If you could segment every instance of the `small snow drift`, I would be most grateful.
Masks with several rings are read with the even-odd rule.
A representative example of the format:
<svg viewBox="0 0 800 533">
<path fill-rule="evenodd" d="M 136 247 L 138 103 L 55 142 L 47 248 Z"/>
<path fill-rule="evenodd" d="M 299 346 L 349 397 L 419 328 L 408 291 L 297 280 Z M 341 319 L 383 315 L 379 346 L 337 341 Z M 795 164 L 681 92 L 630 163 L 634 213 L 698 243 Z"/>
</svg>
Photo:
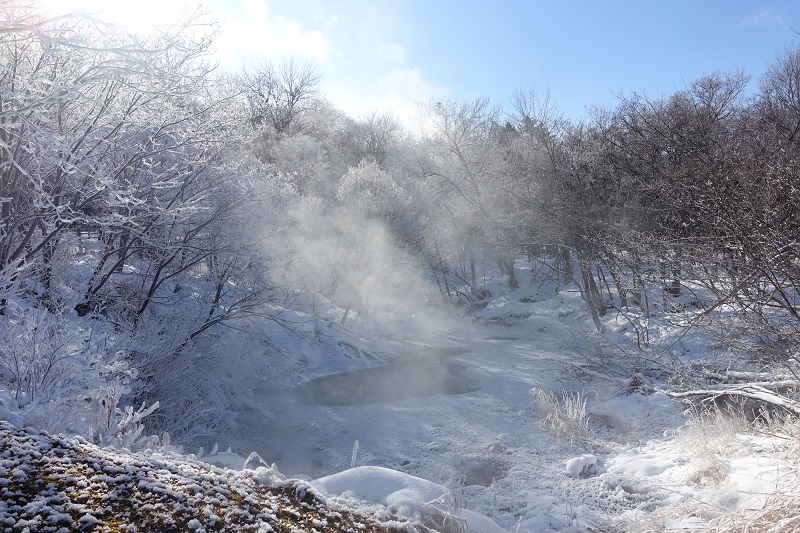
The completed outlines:
<svg viewBox="0 0 800 533">
<path fill-rule="evenodd" d="M 421 520 L 424 524 L 432 522 L 436 529 L 448 523 L 466 523 L 471 533 L 499 533 L 504 531 L 486 516 L 467 510 L 461 510 L 458 516 L 449 515 L 448 511 L 455 508 L 451 501 L 449 489 L 441 485 L 397 471 L 385 468 L 372 466 L 362 466 L 312 481 L 311 485 L 321 492 L 330 496 L 341 496 L 386 506 L 389 513 L 395 516 Z"/>
<path fill-rule="evenodd" d="M 386 505 L 390 511 L 400 515 L 411 517 L 419 513 L 423 506 L 429 502 L 449 494 L 449 490 L 441 485 L 397 471 L 375 466 L 361 466 L 312 481 L 312 485 L 325 494 L 354 496 L 358 499 Z"/>
</svg>

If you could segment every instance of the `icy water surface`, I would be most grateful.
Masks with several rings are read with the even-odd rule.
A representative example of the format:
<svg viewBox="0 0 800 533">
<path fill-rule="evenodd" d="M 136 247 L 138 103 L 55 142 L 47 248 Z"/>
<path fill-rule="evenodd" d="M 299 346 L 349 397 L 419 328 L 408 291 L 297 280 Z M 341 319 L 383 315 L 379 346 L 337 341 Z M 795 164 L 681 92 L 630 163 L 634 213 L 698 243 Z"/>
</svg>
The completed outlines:
<svg viewBox="0 0 800 533">
<path fill-rule="evenodd" d="M 405 350 L 387 358 L 382 366 L 333 374 L 313 379 L 289 390 L 255 389 L 256 397 L 263 408 L 242 409 L 237 415 L 238 435 L 218 436 L 224 445 L 247 443 L 242 453 L 250 446 L 269 462 L 276 462 L 284 474 L 312 478 L 330 474 L 343 470 L 349 465 L 353 444 L 358 439 L 362 445 L 357 464 L 370 464 L 405 470 L 417 466 L 416 449 L 408 441 L 409 436 L 414 441 L 420 423 L 438 425 L 430 428 L 437 433 L 442 428 L 439 413 L 431 420 L 427 420 L 425 405 L 432 407 L 447 397 L 461 403 L 471 393 L 480 393 L 481 388 L 476 380 L 469 376 L 470 368 L 462 358 L 471 352 L 465 348 L 441 348 L 427 347 Z M 476 470 L 472 476 L 482 482 L 488 475 Z"/>
<path fill-rule="evenodd" d="M 308 404 L 328 406 L 365 405 L 442 394 L 452 395 L 473 392 L 480 390 L 476 382 L 464 376 L 465 365 L 451 360 L 449 356 L 465 352 L 457 349 L 432 349 L 404 351 L 396 355 L 384 366 L 339 373 L 314 379 L 298 387 L 295 391 L 300 401 Z"/>
</svg>

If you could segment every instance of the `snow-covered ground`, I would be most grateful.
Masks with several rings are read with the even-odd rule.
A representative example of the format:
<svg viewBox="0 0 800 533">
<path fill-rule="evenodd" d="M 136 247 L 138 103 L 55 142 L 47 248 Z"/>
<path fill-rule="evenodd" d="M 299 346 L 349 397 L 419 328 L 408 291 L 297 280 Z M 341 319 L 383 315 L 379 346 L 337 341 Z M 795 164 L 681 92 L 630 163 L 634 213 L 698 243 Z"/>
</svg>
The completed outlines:
<svg viewBox="0 0 800 533">
<path fill-rule="evenodd" d="M 317 482 L 323 491 L 349 505 L 391 504 L 380 489 L 371 499 L 368 490 L 349 489 L 342 495 L 335 489 L 346 485 L 327 477 L 361 466 L 386 468 L 431 482 L 463 497 L 464 508 L 490 517 L 506 531 L 618 531 L 636 522 L 641 529 L 689 528 L 705 524 L 723 514 L 761 506 L 766 496 L 796 481 L 792 457 L 778 460 L 781 438 L 744 436 L 720 420 L 715 424 L 694 422 L 683 413 L 686 407 L 672 400 L 657 385 L 641 384 L 639 376 L 609 373 L 595 365 L 604 345 L 593 342 L 592 322 L 578 293 L 552 284 L 524 283 L 531 278 L 525 261 L 516 264 L 524 287 L 508 292 L 499 280 L 488 287 L 495 296 L 484 309 L 462 317 L 435 310 L 351 317 L 344 327 L 335 322 L 341 312 L 315 324 L 315 335 L 324 340 L 322 349 L 300 341 L 282 355 L 259 353 L 250 345 L 235 348 L 241 355 L 233 401 L 238 410 L 233 432 L 215 436 L 219 443 L 245 454 L 253 449 L 287 475 Z M 587 431 L 559 437 L 543 428 L 541 407 L 533 402 L 532 389 L 565 393 L 586 402 Z M 636 347 L 628 321 L 609 314 L 605 340 Z M 412 397 L 416 382 L 430 380 L 432 375 L 443 381 L 438 393 Z M 669 324 L 653 318 L 649 329 L 669 333 Z M 685 339 L 682 344 L 700 351 L 702 340 Z M 420 364 L 418 374 L 409 370 L 406 359 Z M 389 370 L 363 371 L 389 363 Z M 351 371 L 325 381 L 319 377 Z M 384 372 L 397 375 L 395 383 Z"/>
<path fill-rule="evenodd" d="M 354 509 L 400 529 L 416 524 L 447 531 L 498 532 L 660 531 L 702 528 L 731 531 L 765 508 L 788 509 L 798 502 L 797 435 L 755 434 L 742 419 L 688 416 L 685 406 L 667 396 L 667 385 L 655 372 L 636 372 L 648 368 L 662 346 L 678 346 L 683 357 L 703 358 L 711 354 L 707 340 L 680 327 L 675 309 L 691 309 L 690 303 L 665 299 L 644 324 L 639 317 L 607 313 L 604 334 L 598 335 L 578 292 L 551 282 L 533 281 L 526 261 L 516 263 L 522 287 L 510 292 L 501 279 L 486 282 L 492 296 L 485 307 L 466 314 L 438 308 L 399 305 L 390 313 L 351 314 L 341 325 L 342 309 L 331 309 L 329 317 L 315 318 L 297 311 L 283 311 L 280 320 L 294 325 L 291 331 L 281 328 L 278 321 L 254 322 L 247 326 L 260 335 L 247 336 L 234 333 L 216 338 L 225 371 L 218 379 L 232 412 L 229 426 L 212 437 L 196 455 L 205 461 L 240 470 L 244 457 L 251 455 L 250 468 L 273 462 L 272 469 L 240 474 L 214 471 L 234 483 L 269 472 L 271 483 L 286 476 L 303 486 L 313 486 L 333 508 Z M 4 438 L 7 485 L 26 473 L 22 466 L 41 460 L 43 452 L 28 453 L 8 435 Z M 161 444 L 171 455 L 155 465 L 194 473 L 203 466 L 192 456 L 184 466 L 167 442 Z M 0 416 L 18 427 L 24 423 L 8 393 L 1 393 Z M 76 457 L 104 455 L 84 442 L 69 441 L 83 450 Z M 25 505 L 51 509 L 46 490 Z M 636 344 L 647 327 L 651 351 L 639 352 Z M 102 460 L 134 464 L 115 453 Z M 561 411 L 568 403 L 574 411 L 570 416 Z M 144 474 L 154 466 L 141 463 Z"/>
</svg>

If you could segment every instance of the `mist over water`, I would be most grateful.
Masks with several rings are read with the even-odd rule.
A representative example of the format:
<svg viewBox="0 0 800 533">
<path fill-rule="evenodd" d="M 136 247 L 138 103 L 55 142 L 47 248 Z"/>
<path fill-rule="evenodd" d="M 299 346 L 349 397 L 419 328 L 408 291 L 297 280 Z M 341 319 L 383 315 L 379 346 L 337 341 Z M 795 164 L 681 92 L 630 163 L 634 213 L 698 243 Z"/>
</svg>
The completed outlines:
<svg viewBox="0 0 800 533">
<path fill-rule="evenodd" d="M 475 381 L 464 376 L 465 365 L 449 359 L 451 355 L 464 352 L 460 349 L 424 349 L 420 348 L 395 354 L 385 366 L 363 369 L 320 377 L 309 381 L 296 389 L 297 397 L 304 403 L 327 406 L 346 405 L 359 405 L 394 401 L 437 394 L 459 394 L 477 391 L 480 388 Z"/>
<path fill-rule="evenodd" d="M 275 285 L 286 289 L 290 308 L 300 312 L 317 326 L 308 346 L 321 340 L 329 352 L 321 356 L 332 363 L 318 362 L 306 371 L 300 366 L 291 371 L 304 375 L 299 385 L 287 389 L 285 384 L 298 382 L 281 375 L 265 375 L 251 407 L 237 413 L 236 432 L 224 445 L 250 446 L 269 462 L 275 462 L 284 474 L 317 477 L 345 469 L 352 441 L 359 439 L 368 445 L 361 428 L 350 428 L 347 421 L 359 418 L 358 411 L 377 406 L 375 413 L 396 408 L 404 401 L 439 394 L 450 395 L 478 391 L 477 383 L 465 376 L 465 366 L 457 359 L 467 349 L 433 347 L 442 325 L 437 317 L 441 311 L 430 306 L 434 289 L 403 225 L 379 204 L 387 187 L 398 192 L 385 182 L 369 188 L 365 174 L 369 170 L 376 180 L 388 179 L 388 175 L 373 165 L 362 169 L 357 188 L 351 181 L 347 194 L 340 194 L 337 200 L 297 195 L 288 207 L 284 227 L 264 240 L 264 249 L 274 265 L 269 274 Z M 397 429 L 375 427 L 374 431 L 384 439 Z M 384 465 L 397 468 L 403 465 Z"/>
<path fill-rule="evenodd" d="M 466 367 L 458 358 L 469 351 L 463 348 L 419 348 L 401 352 L 388 357 L 385 365 L 337 373 L 309 380 L 290 390 L 259 389 L 256 399 L 263 409 L 245 409 L 236 415 L 239 434 L 232 436 L 231 442 L 240 446 L 249 445 L 269 462 L 275 462 L 284 474 L 314 477 L 331 474 L 346 468 L 346 453 L 354 440 L 360 440 L 369 446 L 370 439 L 389 443 L 397 430 L 382 413 L 389 413 L 396 409 L 416 409 L 406 401 L 436 395 L 458 395 L 480 390 L 477 382 L 465 375 Z M 379 424 L 365 424 L 362 416 L 377 417 Z M 402 455 L 409 450 L 397 450 L 395 455 Z M 381 450 L 369 449 L 373 454 Z"/>
<path fill-rule="evenodd" d="M 378 311 L 390 312 L 401 308 L 410 313 L 430 294 L 430 288 L 418 261 L 399 245 L 395 236 L 381 219 L 367 217 L 356 209 L 340 206 L 318 199 L 303 198 L 298 200 L 290 214 L 286 232 L 274 249 L 280 266 L 272 274 L 278 284 L 321 299 L 321 306 L 312 308 L 304 307 L 303 311 L 313 313 L 325 310 L 326 303 L 340 309 L 339 321 L 344 322 L 353 315 Z M 301 298 L 297 303 L 309 305 L 307 298 Z"/>
</svg>

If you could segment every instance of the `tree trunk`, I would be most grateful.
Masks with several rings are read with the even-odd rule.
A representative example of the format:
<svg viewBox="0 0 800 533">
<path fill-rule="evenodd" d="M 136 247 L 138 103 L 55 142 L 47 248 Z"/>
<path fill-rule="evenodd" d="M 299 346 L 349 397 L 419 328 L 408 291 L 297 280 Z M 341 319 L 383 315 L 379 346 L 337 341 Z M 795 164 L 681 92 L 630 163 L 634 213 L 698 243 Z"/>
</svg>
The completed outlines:
<svg viewBox="0 0 800 533">
<path fill-rule="evenodd" d="M 504 258 L 498 259 L 498 265 L 501 272 L 508 277 L 509 288 L 512 290 L 515 290 L 519 288 L 519 283 L 515 273 L 514 267 L 513 260 L 510 261 Z"/>
<path fill-rule="evenodd" d="M 597 309 L 595 297 L 593 294 L 591 286 L 594 285 L 594 281 L 590 281 L 591 276 L 591 272 L 587 270 L 587 264 L 579 258 L 578 259 L 581 271 L 582 283 L 577 283 L 579 289 L 581 293 L 582 298 L 586 302 L 592 317 L 595 326 L 598 332 L 602 333 L 603 327 Z"/>
<path fill-rule="evenodd" d="M 620 308 L 628 308 L 629 306 L 627 296 L 627 291 L 622 280 L 619 270 L 617 268 L 618 264 L 614 258 L 609 255 L 606 266 L 613 281 L 620 301 Z"/>
<path fill-rule="evenodd" d="M 475 299 L 480 299 L 482 294 L 478 291 L 477 286 L 476 267 L 474 253 L 471 242 L 470 244 L 469 249 L 470 275 L 471 283 L 471 290 L 472 294 Z"/>
</svg>

